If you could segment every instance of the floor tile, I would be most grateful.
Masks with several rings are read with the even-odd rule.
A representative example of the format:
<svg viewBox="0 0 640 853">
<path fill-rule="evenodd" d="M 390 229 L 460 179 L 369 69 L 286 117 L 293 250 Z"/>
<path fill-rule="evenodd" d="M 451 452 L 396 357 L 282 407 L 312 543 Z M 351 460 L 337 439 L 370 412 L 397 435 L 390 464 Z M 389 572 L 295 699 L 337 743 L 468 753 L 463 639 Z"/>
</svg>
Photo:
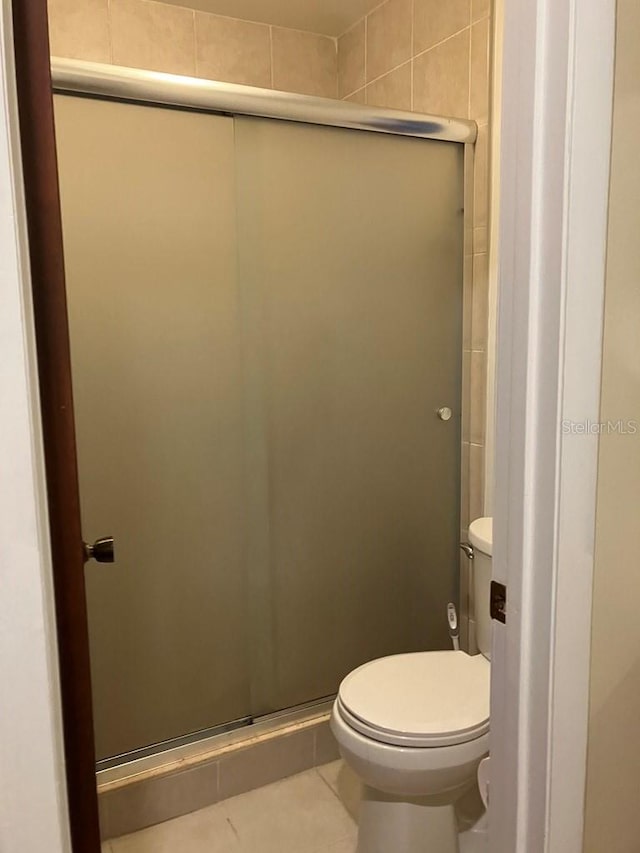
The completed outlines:
<svg viewBox="0 0 640 853">
<path fill-rule="evenodd" d="M 352 816 L 357 815 L 361 794 L 360 782 L 345 762 L 338 760 L 320 767 L 232 798 L 218 804 L 139 832 L 103 843 L 101 853 L 356 853 L 357 839 L 357 823 Z M 474 797 L 469 797 L 463 824 L 472 827 L 460 835 L 461 853 L 487 853 L 486 818 L 472 824 L 478 810 Z"/>
<path fill-rule="evenodd" d="M 332 762 L 339 758 L 340 754 L 337 742 L 330 728 L 329 721 L 319 724 L 315 731 L 315 742 L 316 746 L 315 761 L 316 765 Z"/>
<path fill-rule="evenodd" d="M 362 784 L 356 775 L 341 759 L 317 768 L 318 773 L 324 781 L 333 791 L 354 821 L 358 820 Z"/>
<path fill-rule="evenodd" d="M 244 853 L 222 803 L 193 813 L 111 841 L 112 853 L 189 853 Z"/>
<path fill-rule="evenodd" d="M 337 792 L 338 776 L 341 770 L 345 766 L 343 760 L 339 759 L 318 767 L 317 771 L 326 782 Z"/>
<path fill-rule="evenodd" d="M 488 834 L 485 832 L 475 832 L 472 830 L 461 833 L 459 837 L 460 853 L 489 853 L 488 842 Z"/>
<path fill-rule="evenodd" d="M 316 853 L 349 838 L 355 838 L 355 824 L 332 791 L 314 769 L 304 773 L 228 800 L 221 804 L 238 835 L 243 853 Z"/>
<path fill-rule="evenodd" d="M 353 835 L 348 837 L 326 847 L 319 849 L 316 853 L 356 853 L 357 841 L 356 833 Z"/>
</svg>

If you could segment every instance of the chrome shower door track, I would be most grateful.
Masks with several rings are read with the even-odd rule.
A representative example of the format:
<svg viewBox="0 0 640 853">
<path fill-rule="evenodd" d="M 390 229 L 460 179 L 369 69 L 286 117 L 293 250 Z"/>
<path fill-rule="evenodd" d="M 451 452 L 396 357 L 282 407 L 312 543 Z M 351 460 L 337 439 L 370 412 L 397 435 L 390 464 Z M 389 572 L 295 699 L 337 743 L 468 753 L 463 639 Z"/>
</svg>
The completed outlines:
<svg viewBox="0 0 640 853">
<path fill-rule="evenodd" d="M 467 119 L 422 114 L 361 105 L 333 99 L 314 97 L 177 75 L 54 57 L 51 61 L 53 88 L 56 93 L 83 95 L 193 110 L 269 118 L 466 144 L 476 142 L 477 124 Z"/>
</svg>

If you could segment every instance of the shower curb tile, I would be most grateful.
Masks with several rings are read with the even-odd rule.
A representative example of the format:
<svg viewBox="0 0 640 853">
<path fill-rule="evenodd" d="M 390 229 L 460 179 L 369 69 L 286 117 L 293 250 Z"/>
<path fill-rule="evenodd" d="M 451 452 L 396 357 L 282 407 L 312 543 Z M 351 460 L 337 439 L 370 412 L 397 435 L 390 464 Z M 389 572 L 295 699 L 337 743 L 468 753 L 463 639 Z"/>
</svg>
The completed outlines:
<svg viewBox="0 0 640 853">
<path fill-rule="evenodd" d="M 151 778 L 102 793 L 100 799 L 101 833 L 103 840 L 119 837 L 213 805 L 219 801 L 218 762 L 213 761 L 194 768 L 160 777 Z"/>
<path fill-rule="evenodd" d="M 327 721 L 319 725 L 315 730 L 315 766 L 325 765 L 340 758 L 339 747 Z"/>
<path fill-rule="evenodd" d="M 219 791 L 220 799 L 227 799 L 299 773 L 314 767 L 315 757 L 315 728 L 307 728 L 282 737 L 264 741 L 230 753 L 220 759 Z"/>
</svg>

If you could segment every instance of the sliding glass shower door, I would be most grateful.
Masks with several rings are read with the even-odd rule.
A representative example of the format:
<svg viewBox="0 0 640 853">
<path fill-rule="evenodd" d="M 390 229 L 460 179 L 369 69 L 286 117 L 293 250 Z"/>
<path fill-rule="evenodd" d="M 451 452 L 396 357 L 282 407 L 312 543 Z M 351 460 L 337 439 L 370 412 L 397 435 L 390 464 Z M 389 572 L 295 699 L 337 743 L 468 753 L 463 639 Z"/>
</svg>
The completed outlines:
<svg viewBox="0 0 640 853">
<path fill-rule="evenodd" d="M 446 602 L 456 596 L 459 474 L 462 295 L 462 145 L 269 120 L 213 115 L 57 95 L 56 110 L 83 521 L 86 538 L 113 533 L 117 546 L 114 566 L 89 565 L 87 577 L 95 721 L 100 759 L 329 696 L 349 669 L 376 656 L 446 645 Z M 449 422 L 435 415 L 441 405 L 454 410 Z"/>
<path fill-rule="evenodd" d="M 68 97 L 55 98 L 83 530 L 89 540 L 108 532 L 115 537 L 116 562 L 112 565 L 88 564 L 86 572 L 97 752 L 102 759 L 248 715 L 250 701 L 246 605 L 242 389 L 235 211 L 233 118 Z"/>
<path fill-rule="evenodd" d="M 246 388 L 249 453 L 257 461 L 249 527 L 252 627 L 259 628 L 254 661 L 254 699 L 261 710 L 275 710 L 334 693 L 340 680 L 354 667 L 370 659 L 402 651 L 443 647 L 447 640 L 446 603 L 456 597 L 458 524 L 462 261 L 462 145 L 253 118 L 237 118 L 235 123 L 238 185 L 239 280 L 245 318 Z M 451 407 L 457 417 L 445 423 L 435 415 L 439 406 Z"/>
</svg>

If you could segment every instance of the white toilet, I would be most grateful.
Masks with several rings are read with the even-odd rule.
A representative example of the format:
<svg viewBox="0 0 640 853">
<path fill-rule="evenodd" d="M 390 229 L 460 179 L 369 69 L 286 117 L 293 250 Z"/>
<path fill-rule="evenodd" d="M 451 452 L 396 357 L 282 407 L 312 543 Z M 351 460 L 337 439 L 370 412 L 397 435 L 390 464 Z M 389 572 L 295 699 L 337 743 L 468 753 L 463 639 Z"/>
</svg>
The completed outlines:
<svg viewBox="0 0 640 853">
<path fill-rule="evenodd" d="M 473 657 L 462 651 L 435 651 L 396 655 L 368 662 L 344 678 L 332 711 L 331 727 L 345 761 L 363 782 L 363 799 L 359 818 L 358 853 L 460 853 L 454 803 L 475 783 L 478 765 L 489 749 L 491 622 L 489 612 L 492 542 L 492 518 L 482 518 L 471 523 L 468 536 L 475 552 L 472 564 L 477 642 L 481 653 Z"/>
</svg>

